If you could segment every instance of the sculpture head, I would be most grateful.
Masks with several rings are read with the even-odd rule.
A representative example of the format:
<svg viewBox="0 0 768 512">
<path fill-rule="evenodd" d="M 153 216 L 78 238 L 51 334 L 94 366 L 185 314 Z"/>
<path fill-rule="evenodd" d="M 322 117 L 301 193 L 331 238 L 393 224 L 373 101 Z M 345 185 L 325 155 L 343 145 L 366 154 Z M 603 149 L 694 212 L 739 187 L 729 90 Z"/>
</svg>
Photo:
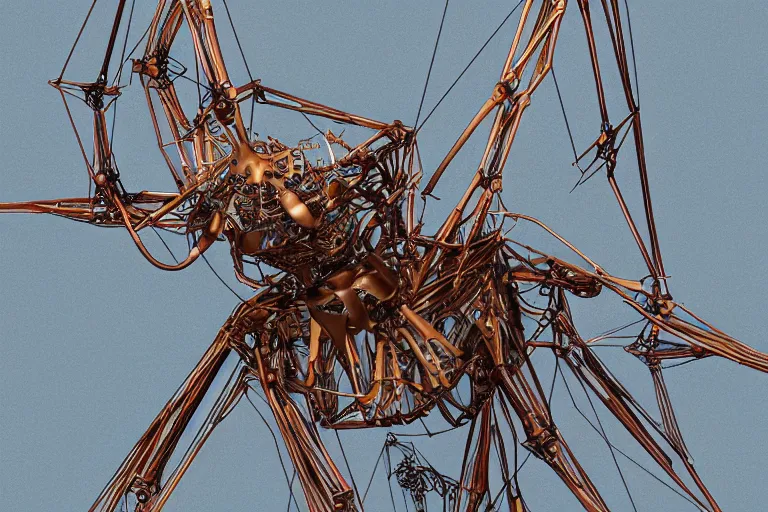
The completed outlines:
<svg viewBox="0 0 768 512">
<path fill-rule="evenodd" d="M 275 198 L 283 211 L 288 214 L 295 223 L 304 228 L 316 228 L 321 218 L 316 216 L 294 190 L 301 184 L 305 176 L 305 159 L 300 149 L 287 147 L 272 138 L 268 143 L 258 141 L 254 143 L 242 142 L 233 147 L 229 168 L 230 176 L 234 177 L 235 191 L 241 196 L 259 201 L 252 204 L 260 209 L 256 214 L 260 216 L 268 213 L 261 210 L 265 205 L 270 205 Z"/>
</svg>

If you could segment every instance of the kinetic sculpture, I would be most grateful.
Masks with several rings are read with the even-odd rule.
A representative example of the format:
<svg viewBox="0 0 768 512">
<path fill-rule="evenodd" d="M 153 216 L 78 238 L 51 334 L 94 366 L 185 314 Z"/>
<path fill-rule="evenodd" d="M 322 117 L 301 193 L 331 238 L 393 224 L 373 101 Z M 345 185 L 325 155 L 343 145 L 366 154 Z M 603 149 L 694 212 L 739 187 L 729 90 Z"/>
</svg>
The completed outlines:
<svg viewBox="0 0 768 512">
<path fill-rule="evenodd" d="M 436 411 L 453 427 L 470 424 L 462 471 L 452 479 L 428 465 L 415 447 L 390 434 L 385 447 L 388 470 L 418 510 L 426 510 L 426 495 L 437 493 L 448 511 L 527 510 L 505 450 L 502 434 L 522 425 L 524 447 L 552 468 L 587 511 L 607 511 L 608 507 L 553 422 L 549 402 L 530 357 L 534 350 L 548 350 L 604 405 L 700 510 L 721 510 L 695 471 L 676 421 L 662 373 L 662 362 L 720 356 L 766 373 L 768 358 L 705 322 L 674 300 L 668 289 L 652 211 L 639 111 L 634 96 L 619 0 L 575 0 L 586 34 L 602 124 L 595 140 L 576 160 L 590 159 L 580 182 L 603 170 L 646 265 L 648 277 L 640 280 L 614 277 L 538 219 L 506 210 L 501 202 L 502 172 L 524 113 L 551 67 L 566 0 L 523 1 L 516 33 L 497 85 L 423 188 L 416 128 L 369 119 L 302 99 L 252 80 L 241 85 L 230 82 L 209 0 L 161 0 L 146 34 L 143 56 L 132 61 L 132 72 L 144 88 L 159 146 L 179 191 L 130 193 L 123 188 L 111 144 L 108 117 L 120 95 L 125 46 L 115 82 L 108 81 L 121 26 L 133 16 L 119 0 L 105 55 L 93 81 L 51 80 L 63 99 L 78 97 L 93 113 L 93 153 L 77 135 L 94 191 L 89 197 L 0 204 L 0 212 L 48 213 L 100 226 L 125 228 L 145 258 L 163 270 L 184 270 L 218 241 L 228 241 L 237 278 L 257 292 L 237 306 L 201 360 L 123 462 L 92 507 L 91 511 L 160 511 L 212 431 L 248 390 L 258 389 L 270 407 L 311 512 L 362 510 L 364 497 L 351 486 L 323 446 L 317 429 L 356 429 L 408 424 Z M 247 105 L 268 105 L 371 130 L 369 138 L 354 145 L 329 131 L 322 134 L 331 161 L 312 160 L 321 146 L 308 140 L 291 147 L 273 138 L 259 139 L 244 120 Z M 448 166 L 480 123 L 492 116 L 487 146 L 462 198 L 434 235 L 425 233 L 416 205 L 427 200 Z M 647 412 L 606 368 L 590 347 L 635 326 L 627 351 L 647 365 L 655 387 L 661 421 Z M 568 295 L 590 298 L 610 292 L 636 311 L 639 321 L 591 340 L 581 338 L 572 318 Z M 607 26 L 627 109 L 618 120 L 609 115 L 589 4 L 596 4 Z M 615 174 L 620 150 L 629 133 L 633 138 L 643 197 L 647 241 L 627 207 Z M 583 262 L 583 267 L 538 251 L 506 236 L 510 222 L 538 225 Z M 150 253 L 139 235 L 150 228 L 185 234 L 191 244 L 187 255 L 170 264 Z M 197 80 L 172 56 L 174 41 L 185 24 L 193 40 Z M 194 112 L 184 108 L 175 83 L 180 77 L 197 82 L 200 95 Z M 211 397 L 213 382 L 233 356 L 239 363 L 217 396 Z M 188 446 L 179 443 L 197 413 L 205 418 Z M 499 471 L 503 489 L 491 491 L 489 471 Z M 527 297 L 538 294 L 547 304 L 535 307 Z M 467 383 L 470 397 L 458 394 L 459 382 Z M 492 469 L 492 449 L 499 455 L 499 469 Z M 685 482 L 677 468 L 680 463 L 694 485 Z M 275 270 L 270 276 L 261 274 L 261 263 Z"/>
</svg>

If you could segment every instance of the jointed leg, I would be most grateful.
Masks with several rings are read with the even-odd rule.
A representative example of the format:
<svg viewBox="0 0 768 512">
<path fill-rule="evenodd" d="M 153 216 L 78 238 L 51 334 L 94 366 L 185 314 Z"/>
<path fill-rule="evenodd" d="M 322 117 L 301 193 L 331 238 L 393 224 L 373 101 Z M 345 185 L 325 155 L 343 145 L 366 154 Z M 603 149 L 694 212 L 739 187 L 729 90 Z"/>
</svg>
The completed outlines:
<svg viewBox="0 0 768 512">
<path fill-rule="evenodd" d="M 264 356 L 261 350 L 255 350 L 258 367 L 259 378 L 267 401 L 273 413 L 302 486 L 310 512 L 327 512 L 331 511 L 350 512 L 356 510 L 354 503 L 354 493 L 337 468 L 324 447 L 314 423 L 311 419 L 304 416 L 296 403 L 285 388 L 279 374 L 279 369 L 271 366 L 268 356 Z"/>
<path fill-rule="evenodd" d="M 193 415 L 202 413 L 199 408 L 206 395 L 212 391 L 211 387 L 235 345 L 244 341 L 245 325 L 256 318 L 261 310 L 255 309 L 256 300 L 240 305 L 219 332 L 217 336 L 198 364 L 155 419 L 116 472 L 90 509 L 91 512 L 111 512 L 122 510 L 124 505 L 129 504 L 140 512 L 160 511 L 203 444 L 244 390 L 245 369 L 238 365 L 206 414 L 205 421 L 190 445 L 183 454 L 179 463 L 168 474 L 167 465 L 172 456 L 180 450 L 179 441 L 190 425 Z"/>
<path fill-rule="evenodd" d="M 477 512 L 489 492 L 489 469 L 492 434 L 492 399 L 488 399 L 483 406 L 480 415 L 479 421 L 473 420 L 468 436 L 460 481 L 462 489 L 466 491 L 466 497 L 465 512 Z M 460 493 L 456 504 L 455 511 L 461 510 L 462 500 L 464 494 Z M 475 448 L 472 450 L 473 443 Z"/>
<path fill-rule="evenodd" d="M 498 367 L 500 390 L 522 422 L 527 438 L 525 445 L 534 455 L 543 460 L 554 470 L 586 510 L 593 512 L 607 512 L 609 509 L 586 473 L 581 467 L 553 422 L 544 400 L 521 374 L 522 369 L 514 371 L 504 367 Z"/>
</svg>

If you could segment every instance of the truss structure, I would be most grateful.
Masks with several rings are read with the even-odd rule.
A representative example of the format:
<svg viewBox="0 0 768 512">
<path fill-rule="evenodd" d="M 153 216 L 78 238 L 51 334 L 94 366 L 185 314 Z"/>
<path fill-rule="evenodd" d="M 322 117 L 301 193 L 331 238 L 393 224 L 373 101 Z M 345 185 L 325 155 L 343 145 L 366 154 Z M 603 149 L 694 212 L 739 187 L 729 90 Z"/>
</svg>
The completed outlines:
<svg viewBox="0 0 768 512">
<path fill-rule="evenodd" d="M 441 415 L 450 429 L 464 427 L 468 437 L 460 472 L 450 477 L 430 465 L 415 446 L 390 433 L 382 452 L 389 481 L 398 484 L 416 511 L 427 510 L 428 496 L 436 496 L 445 511 L 528 510 L 509 455 L 508 436 L 551 467 L 587 511 L 608 511 L 608 506 L 553 421 L 548 396 L 530 356 L 537 350 L 553 354 L 559 373 L 569 372 L 593 401 L 609 411 L 698 510 L 721 511 L 694 467 L 676 419 L 663 375 L 664 365 L 718 356 L 760 371 L 768 372 L 768 357 L 712 326 L 674 299 L 669 289 L 653 214 L 640 113 L 635 97 L 627 8 L 617 0 L 525 0 L 514 6 L 519 22 L 497 83 L 423 188 L 417 137 L 420 127 L 374 120 L 277 90 L 252 77 L 245 84 L 231 81 L 222 49 L 211 0 L 160 0 L 151 22 L 133 52 L 126 52 L 134 6 L 125 0 L 115 0 L 115 17 L 103 55 L 94 56 L 93 76 L 70 81 L 63 72 L 50 84 L 61 94 L 75 130 L 93 190 L 87 197 L 0 204 L 0 213 L 46 213 L 99 226 L 123 228 L 147 260 L 161 270 L 181 270 L 201 258 L 214 243 L 229 243 L 236 277 L 255 291 L 238 305 L 204 355 L 122 463 L 90 509 L 94 512 L 160 511 L 213 430 L 242 399 L 257 396 L 269 406 L 310 512 L 364 510 L 365 494 L 345 477 L 322 443 L 318 429 L 386 428 L 418 421 L 431 412 Z M 640 278 L 614 276 L 537 218 L 505 209 L 501 198 L 503 171 L 523 118 L 551 69 L 565 8 L 578 10 L 583 21 L 601 124 L 592 144 L 575 157 L 582 183 L 596 174 L 607 180 L 645 265 Z M 112 148 L 111 120 L 129 78 L 144 90 L 159 148 L 177 189 L 170 192 L 126 191 Z M 420 214 L 450 163 L 486 119 L 491 120 L 487 144 L 460 200 L 438 229 L 429 232 Z M 318 130 L 320 138 L 289 145 L 271 137 L 261 138 L 252 131 L 254 106 L 288 110 L 368 131 L 361 141 Z M 656 412 L 643 407 L 597 356 L 593 348 L 607 340 L 626 340 L 625 350 L 646 365 L 656 391 Z M 610 293 L 637 313 L 636 321 L 589 340 L 580 336 L 568 302 L 574 297 L 587 299 Z M 571 253 L 576 263 L 542 252 L 508 236 L 510 227 L 523 222 L 537 227 Z M 151 230 L 182 234 L 190 242 L 187 254 L 169 260 L 150 251 L 141 236 Z M 623 158 L 634 159 L 639 170 L 643 212 L 631 212 L 623 195 L 617 169 Z M 604 78 L 609 72 L 621 82 L 626 105 L 609 113 Z M 176 60 L 174 43 L 183 31 L 192 37 L 194 62 Z M 609 58 L 599 58 L 593 26 L 604 23 L 610 36 Z M 180 82 L 193 82 L 198 96 L 191 107 L 178 91 Z M 78 129 L 73 109 L 89 112 L 91 134 Z M 490 475 L 501 475 L 502 488 L 493 490 Z"/>
</svg>

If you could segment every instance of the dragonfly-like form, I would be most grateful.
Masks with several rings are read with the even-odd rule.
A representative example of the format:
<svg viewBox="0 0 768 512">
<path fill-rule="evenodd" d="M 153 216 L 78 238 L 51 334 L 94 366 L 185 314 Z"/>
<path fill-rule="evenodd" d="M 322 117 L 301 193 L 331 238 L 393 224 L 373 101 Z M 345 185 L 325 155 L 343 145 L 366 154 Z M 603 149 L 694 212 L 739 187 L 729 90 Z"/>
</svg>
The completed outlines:
<svg viewBox="0 0 768 512">
<path fill-rule="evenodd" d="M 554 423 L 547 397 L 530 354 L 548 350 L 621 424 L 699 510 L 721 510 L 695 470 L 677 423 L 662 373 L 663 363 L 718 356 L 761 371 L 768 372 L 768 358 L 704 321 L 673 298 L 668 286 L 654 221 L 639 110 L 634 96 L 623 11 L 617 0 L 570 0 L 583 22 L 601 122 L 593 143 L 575 158 L 584 181 L 599 172 L 606 178 L 645 264 L 643 279 L 614 276 L 537 218 L 506 210 L 501 199 L 503 171 L 524 115 L 551 68 L 567 0 L 525 0 L 519 3 L 519 23 L 497 83 L 488 85 L 488 97 L 423 187 L 416 127 L 370 119 L 271 88 L 257 79 L 235 84 L 229 77 L 210 0 L 160 0 L 145 35 L 142 55 L 129 59 L 118 37 L 130 24 L 134 6 L 119 0 L 106 48 L 91 76 L 75 81 L 60 76 L 50 82 L 68 106 L 75 97 L 92 117 L 92 137 L 76 131 L 93 191 L 86 197 L 0 204 L 0 213 L 46 213 L 99 226 L 125 229 L 143 256 L 160 270 L 179 271 L 198 261 L 215 242 L 229 243 L 236 278 L 255 292 L 236 307 L 203 357 L 139 440 L 93 504 L 91 511 L 160 511 L 213 430 L 248 391 L 258 392 L 271 410 L 311 512 L 362 510 L 364 499 L 346 479 L 322 443 L 318 430 L 386 427 L 412 423 L 435 411 L 453 428 L 469 424 L 465 455 L 458 479 L 447 478 L 422 462 L 413 447 L 387 441 L 404 455 L 396 474 L 422 511 L 426 492 L 438 490 L 454 511 L 496 510 L 502 500 L 509 511 L 521 512 L 527 508 L 504 448 L 503 434 L 522 426 L 524 447 L 551 467 L 587 511 L 608 511 L 608 506 Z M 144 90 L 159 148 L 177 188 L 172 192 L 126 191 L 113 153 L 109 120 L 126 85 L 120 81 L 125 67 Z M 486 119 L 490 122 L 488 141 L 462 197 L 436 231 L 428 233 L 419 213 L 458 152 Z M 261 138 L 252 130 L 254 105 L 288 110 L 368 131 L 367 139 L 352 142 L 327 130 L 319 139 L 290 145 L 271 137 Z M 655 388 L 660 419 L 640 405 L 595 354 L 592 346 L 634 327 L 627 351 L 647 366 Z M 569 304 L 570 297 L 591 298 L 609 292 L 636 312 L 638 322 L 590 340 L 580 337 Z M 616 173 L 625 140 L 632 137 L 644 208 L 639 226 L 623 196 Z M 510 224 L 534 224 L 572 254 L 576 263 L 544 253 L 508 236 Z M 141 236 L 152 229 L 183 234 L 189 242 L 188 253 L 171 261 L 150 251 Z M 608 68 L 623 86 L 625 106 L 609 114 L 603 77 Z M 591 8 L 608 30 L 612 60 L 599 61 Z M 182 30 L 190 33 L 195 60 L 186 67 L 174 57 L 174 44 Z M 198 94 L 192 107 L 178 90 L 179 78 L 196 83 Z M 504 481 L 499 500 L 492 491 L 489 474 L 496 469 Z M 491 451 L 499 453 L 499 468 L 492 469 Z M 468 396 L 457 392 L 460 384 L 471 390 Z M 545 303 L 532 304 L 531 292 Z"/>
</svg>

